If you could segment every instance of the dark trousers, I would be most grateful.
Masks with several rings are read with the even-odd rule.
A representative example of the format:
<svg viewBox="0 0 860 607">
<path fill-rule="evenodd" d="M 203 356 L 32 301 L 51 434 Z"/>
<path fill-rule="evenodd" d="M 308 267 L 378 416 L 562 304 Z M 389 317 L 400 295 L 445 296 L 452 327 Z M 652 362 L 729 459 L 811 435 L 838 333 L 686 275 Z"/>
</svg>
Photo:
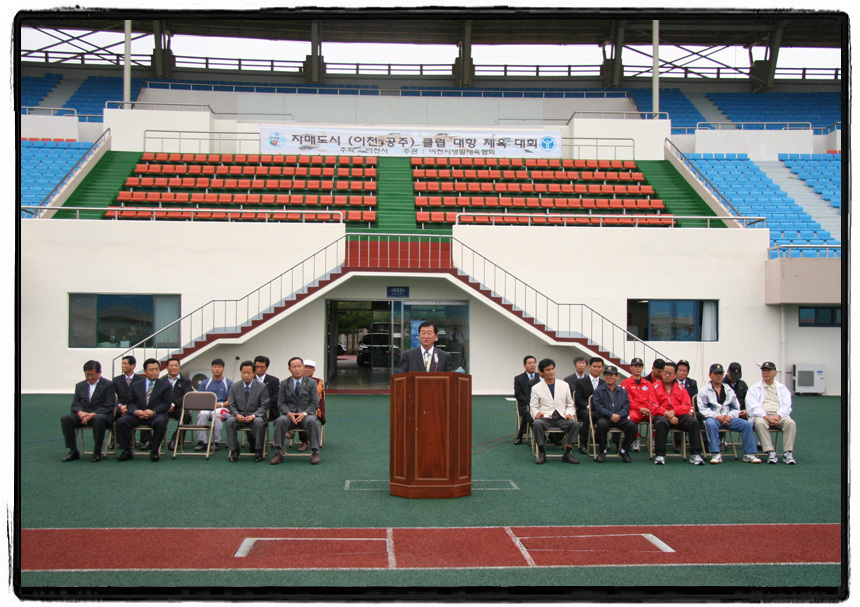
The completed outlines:
<svg viewBox="0 0 860 607">
<path fill-rule="evenodd" d="M 114 414 L 96 414 L 86 426 L 82 424 L 79 417 L 74 413 L 65 414 L 61 419 L 61 425 L 67 448 L 73 451 L 77 451 L 76 438 L 76 429 L 82 427 L 89 427 L 93 428 L 94 446 L 93 452 L 97 453 L 101 453 L 104 439 L 106 432 L 114 423 Z"/>
<path fill-rule="evenodd" d="M 528 426 L 532 424 L 533 420 L 530 414 L 528 405 L 520 405 L 518 402 L 518 411 L 520 418 L 520 424 L 519 428 L 516 436 L 520 438 L 527 433 Z"/>
<path fill-rule="evenodd" d="M 181 407 L 175 407 L 172 411 L 167 414 L 169 419 L 173 419 L 178 421 L 180 415 Z M 183 417 L 182 424 L 190 424 L 192 417 L 190 411 L 186 411 Z M 178 429 L 174 431 L 174 432 L 169 442 L 175 442 L 177 437 Z M 181 438 L 181 442 L 184 442 L 186 430 L 183 430 Z M 141 433 L 142 435 L 147 432 L 142 431 Z"/>
<path fill-rule="evenodd" d="M 576 409 L 576 415 L 580 426 L 579 433 L 579 444 L 580 448 L 588 449 L 590 430 L 589 411 L 586 407 L 582 409 Z"/>
<path fill-rule="evenodd" d="M 655 450 L 655 454 L 659 456 L 665 456 L 666 452 L 666 441 L 667 435 L 670 429 L 680 429 L 687 433 L 692 454 L 702 454 L 702 447 L 700 425 L 696 418 L 689 414 L 685 414 L 677 416 L 679 421 L 677 426 L 672 426 L 665 416 L 658 416 L 653 418 L 652 423 L 654 430 Z M 684 440 L 680 434 L 675 433 L 675 444 L 680 446 L 680 440 Z"/>
<path fill-rule="evenodd" d="M 621 446 L 622 450 L 629 452 L 633 441 L 637 432 L 637 428 L 636 424 L 627 418 L 620 419 L 618 422 L 613 422 L 609 419 L 605 418 L 600 418 L 597 422 L 595 431 L 597 436 L 598 447 L 600 452 L 606 451 L 607 441 L 607 437 L 610 429 L 617 428 L 624 432 L 624 438 Z"/>
<path fill-rule="evenodd" d="M 122 416 L 116 423 L 117 440 L 119 448 L 124 449 L 131 449 L 133 429 L 142 425 L 150 426 L 152 429 L 152 444 L 151 451 L 157 452 L 166 433 L 169 419 L 167 413 L 159 413 L 146 420 L 143 420 L 132 414 Z"/>
</svg>

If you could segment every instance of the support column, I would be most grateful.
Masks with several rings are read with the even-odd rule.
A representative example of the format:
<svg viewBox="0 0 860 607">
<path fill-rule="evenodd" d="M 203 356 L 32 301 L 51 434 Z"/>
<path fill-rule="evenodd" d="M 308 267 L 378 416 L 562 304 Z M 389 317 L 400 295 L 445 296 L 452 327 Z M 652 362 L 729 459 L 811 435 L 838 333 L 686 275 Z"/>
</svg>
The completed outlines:
<svg viewBox="0 0 860 607">
<path fill-rule="evenodd" d="M 454 65 L 453 71 L 455 86 L 463 88 L 469 88 L 473 87 L 474 71 L 471 54 L 471 36 L 472 20 L 467 20 L 464 24 L 462 35 L 459 44 L 459 53 Z"/>
<path fill-rule="evenodd" d="M 131 85 L 131 44 L 132 20 L 124 20 L 125 35 L 124 40 L 124 59 L 123 82 L 123 105 L 124 109 L 130 109 Z"/>
<path fill-rule="evenodd" d="M 311 22 L 311 54 L 307 56 L 304 64 L 305 82 L 312 84 L 321 84 L 325 71 L 325 67 L 321 53 L 321 44 L 320 23 L 317 19 Z"/>
<path fill-rule="evenodd" d="M 652 64 L 652 108 L 655 113 L 660 111 L 659 102 L 659 21 L 655 19 L 652 23 L 652 53 L 653 57 Z"/>
</svg>

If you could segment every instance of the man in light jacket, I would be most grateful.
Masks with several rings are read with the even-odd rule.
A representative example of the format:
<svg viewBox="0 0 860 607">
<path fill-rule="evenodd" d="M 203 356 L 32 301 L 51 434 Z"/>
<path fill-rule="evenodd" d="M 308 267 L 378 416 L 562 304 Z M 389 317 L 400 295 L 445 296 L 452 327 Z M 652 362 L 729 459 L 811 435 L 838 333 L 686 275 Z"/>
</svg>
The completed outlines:
<svg viewBox="0 0 860 607">
<path fill-rule="evenodd" d="M 535 463 L 542 464 L 546 462 L 546 454 L 544 448 L 545 430 L 550 427 L 562 428 L 566 433 L 566 441 L 562 459 L 566 463 L 579 464 L 578 460 L 573 456 L 571 451 L 579 432 L 579 423 L 576 418 L 575 406 L 569 385 L 564 381 L 555 381 L 555 362 L 551 359 L 547 358 L 542 360 L 537 364 L 541 380 L 531 388 L 530 403 L 530 413 L 533 419 L 533 431 L 535 443 L 538 449 L 538 454 Z"/>
<path fill-rule="evenodd" d="M 762 381 L 755 384 L 748 390 L 746 398 L 746 408 L 763 451 L 768 454 L 767 463 L 772 464 L 777 463 L 778 459 L 772 443 L 770 432 L 772 428 L 781 430 L 783 434 L 783 462 L 787 464 L 796 464 L 793 454 L 793 447 L 796 435 L 796 424 L 790 416 L 792 409 L 792 397 L 786 386 L 774 379 L 777 371 L 774 362 L 766 362 L 761 365 Z"/>
</svg>

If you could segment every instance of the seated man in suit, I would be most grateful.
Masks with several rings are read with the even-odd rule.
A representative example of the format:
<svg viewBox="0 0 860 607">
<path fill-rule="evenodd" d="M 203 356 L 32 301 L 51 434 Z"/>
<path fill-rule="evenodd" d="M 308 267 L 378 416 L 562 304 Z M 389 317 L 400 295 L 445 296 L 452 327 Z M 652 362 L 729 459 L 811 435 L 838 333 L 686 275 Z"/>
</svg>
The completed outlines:
<svg viewBox="0 0 860 607">
<path fill-rule="evenodd" d="M 115 413 L 115 417 L 118 419 L 127 413 L 127 399 L 131 384 L 139 381 L 143 381 L 143 376 L 135 374 L 136 362 L 136 357 L 129 355 L 122 357 L 121 366 L 122 374 L 113 378 L 114 385 L 117 397 L 117 404 Z M 111 440 L 111 449 L 115 441 L 115 436 Z"/>
<path fill-rule="evenodd" d="M 110 380 L 101 377 L 101 366 L 98 361 L 90 360 L 85 363 L 83 368 L 86 379 L 76 384 L 71 411 L 61 418 L 61 427 L 69 454 L 61 460 L 65 462 L 81 459 L 76 444 L 76 429 L 82 427 L 89 427 L 93 428 L 94 446 L 91 462 L 99 462 L 102 458 L 102 447 L 106 430 L 114 425 L 114 413 L 116 398 L 115 386 Z"/>
<path fill-rule="evenodd" d="M 620 449 L 621 458 L 626 463 L 631 463 L 629 452 L 637 431 L 637 427 L 629 418 L 629 398 L 625 389 L 617 385 L 618 371 L 616 366 L 605 366 L 604 375 L 604 382 L 595 389 L 592 400 L 592 406 L 597 423 L 595 431 L 598 445 L 598 451 L 595 461 L 599 463 L 604 461 L 607 448 L 607 438 L 610 428 L 619 428 L 625 433 Z"/>
<path fill-rule="evenodd" d="M 170 357 L 167 362 L 167 374 L 164 378 L 170 382 L 173 388 L 172 401 L 172 406 L 168 413 L 168 418 L 180 421 L 179 418 L 185 394 L 194 390 L 190 378 L 184 377 L 180 374 L 180 362 L 176 357 Z M 168 444 L 168 449 L 173 452 L 178 431 L 177 429 L 172 436 Z M 191 423 L 191 413 L 186 411 L 180 423 L 187 424 Z M 185 431 L 182 432 L 183 436 L 179 439 L 183 442 Z"/>
<path fill-rule="evenodd" d="M 408 350 L 403 353 L 398 365 L 398 373 L 409 372 L 433 372 L 437 371 L 444 372 L 450 372 L 454 371 L 450 355 L 446 352 L 435 346 L 438 333 L 438 329 L 434 321 L 423 321 L 419 326 L 419 336 L 420 346 Z"/>
<path fill-rule="evenodd" d="M 245 361 L 240 364 L 240 372 L 242 381 L 233 383 L 230 389 L 227 406 L 230 415 L 224 424 L 229 452 L 228 460 L 233 463 L 239 460 L 238 427 L 252 427 L 255 443 L 255 462 L 263 461 L 263 450 L 265 438 L 265 431 L 268 424 L 267 416 L 268 408 L 268 391 L 262 383 L 254 380 L 255 374 L 254 362 Z"/>
<path fill-rule="evenodd" d="M 315 371 L 316 365 L 315 361 L 308 359 L 303 360 L 304 370 L 304 374 L 309 378 L 316 383 L 319 397 L 319 406 L 316 413 L 319 421 L 323 425 L 326 423 L 325 414 L 325 392 L 323 380 L 312 376 Z M 307 433 L 301 433 L 300 438 L 301 444 L 297 451 L 302 452 L 306 451 L 309 445 L 309 438 Z M 294 430 L 286 433 L 287 438 L 293 439 L 294 434 Z"/>
<path fill-rule="evenodd" d="M 259 355 L 254 358 L 255 376 L 255 380 L 264 385 L 267 390 L 269 406 L 267 414 L 267 421 L 271 421 L 277 418 L 278 414 L 277 407 L 278 394 L 280 382 L 279 378 L 268 373 L 268 369 L 270 365 L 270 359 L 264 355 Z M 256 444 L 254 431 L 248 435 L 249 443 L 249 449 L 254 453 Z"/>
<path fill-rule="evenodd" d="M 582 379 L 577 382 L 574 395 L 577 417 L 580 424 L 579 443 L 579 451 L 583 454 L 588 454 L 587 450 L 590 432 L 590 424 L 588 414 L 588 401 L 598 386 L 603 384 L 604 380 L 600 377 L 603 371 L 604 363 L 603 359 L 599 357 L 593 357 L 589 359 L 588 374 Z M 593 409 L 591 413 L 591 417 L 595 419 Z"/>
<path fill-rule="evenodd" d="M 542 360 L 537 364 L 542 379 L 532 387 L 530 395 L 530 412 L 533 419 L 533 429 L 535 443 L 538 449 L 538 455 L 534 463 L 541 464 L 546 463 L 546 455 L 544 447 L 546 429 L 551 427 L 562 428 L 566 434 L 565 448 L 562 457 L 562 461 L 573 464 L 579 464 L 578 460 L 573 456 L 571 451 L 579 432 L 579 424 L 576 419 L 574 402 L 568 384 L 563 381 L 555 381 L 555 364 L 553 360 L 547 358 Z"/>
<path fill-rule="evenodd" d="M 524 372 L 514 377 L 514 395 L 517 405 L 520 420 L 520 424 L 513 444 L 517 445 L 522 444 L 522 437 L 527 431 L 529 426 L 533 421 L 529 411 L 531 390 L 534 385 L 540 381 L 540 376 L 536 373 L 537 362 L 535 357 L 531 355 L 526 355 L 523 360 Z"/>
<path fill-rule="evenodd" d="M 118 445 L 123 451 L 117 458 L 120 462 L 133 459 L 132 439 L 133 429 L 141 425 L 149 425 L 152 429 L 152 438 L 150 459 L 157 462 L 160 458 L 159 453 L 160 445 L 166 433 L 169 419 L 167 414 L 173 403 L 173 388 L 168 380 L 159 379 L 160 365 L 156 359 L 150 358 L 144 362 L 144 381 L 133 383 L 128 396 L 128 412 L 117 421 L 116 426 Z"/>
<path fill-rule="evenodd" d="M 309 436 L 312 453 L 311 458 L 311 464 L 320 464 L 319 450 L 320 432 L 318 419 L 316 413 L 319 403 L 319 397 L 316 382 L 304 375 L 304 366 L 302 357 L 292 357 L 289 362 L 291 377 L 282 381 L 279 389 L 278 406 L 280 415 L 274 422 L 274 444 L 277 454 L 270 460 L 270 464 L 275 465 L 283 462 L 283 451 L 284 439 L 288 431 L 298 427 L 304 429 Z"/>
</svg>

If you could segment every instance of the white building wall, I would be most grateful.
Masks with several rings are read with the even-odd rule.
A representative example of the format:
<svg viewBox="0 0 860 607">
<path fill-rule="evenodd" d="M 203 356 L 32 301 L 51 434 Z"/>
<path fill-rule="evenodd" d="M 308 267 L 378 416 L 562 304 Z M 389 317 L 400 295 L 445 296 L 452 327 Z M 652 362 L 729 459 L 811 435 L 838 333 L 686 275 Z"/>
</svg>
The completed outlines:
<svg viewBox="0 0 860 607">
<path fill-rule="evenodd" d="M 794 379 L 791 374 L 793 365 L 823 363 L 826 368 L 826 395 L 838 395 L 841 391 L 843 369 L 841 328 L 829 327 L 800 327 L 798 319 L 798 305 L 784 305 L 786 344 L 786 353 L 783 377 L 788 388 L 794 390 Z M 759 377 L 757 373 L 748 377 L 747 382 L 751 384 L 753 379 L 757 381 Z"/>
<path fill-rule="evenodd" d="M 672 358 L 687 358 L 692 364 L 694 378 L 704 382 L 709 363 L 739 361 L 750 378 L 755 376 L 755 363 L 773 359 L 783 370 L 807 353 L 829 368 L 828 394 L 840 390 L 836 370 L 840 368 L 838 332 L 789 329 L 786 360 L 780 360 L 780 307 L 764 305 L 764 268 L 768 241 L 763 231 L 687 229 L 456 227 L 454 236 L 559 303 L 586 303 L 620 326 L 625 326 L 627 298 L 719 299 L 719 342 L 656 342 L 649 344 Z M 68 293 L 181 293 L 183 314 L 213 299 L 239 298 L 342 235 L 341 225 L 313 225 L 29 220 L 22 223 L 21 360 L 43 360 L 49 352 L 54 373 L 46 375 L 42 366 L 22 364 L 22 390 L 30 393 L 68 392 L 81 376 L 81 364 L 94 357 L 107 366 L 122 350 L 68 348 Z M 241 339 L 216 345 L 186 363 L 189 369 L 207 370 L 209 361 L 218 355 L 233 365 L 236 355 L 243 359 L 263 353 L 273 358 L 272 373 L 285 376 L 287 359 L 294 354 L 316 359 L 323 374 L 325 354 L 324 299 L 385 299 L 385 285 L 410 286 L 412 300 L 469 301 L 470 310 L 471 369 L 475 394 L 506 393 L 525 353 L 554 357 L 566 375 L 578 347 L 559 345 L 506 314 L 454 278 L 399 274 L 379 277 L 358 276 L 334 284 L 295 311 Z M 727 266 L 736 269 L 731 280 L 724 275 Z"/>
</svg>

